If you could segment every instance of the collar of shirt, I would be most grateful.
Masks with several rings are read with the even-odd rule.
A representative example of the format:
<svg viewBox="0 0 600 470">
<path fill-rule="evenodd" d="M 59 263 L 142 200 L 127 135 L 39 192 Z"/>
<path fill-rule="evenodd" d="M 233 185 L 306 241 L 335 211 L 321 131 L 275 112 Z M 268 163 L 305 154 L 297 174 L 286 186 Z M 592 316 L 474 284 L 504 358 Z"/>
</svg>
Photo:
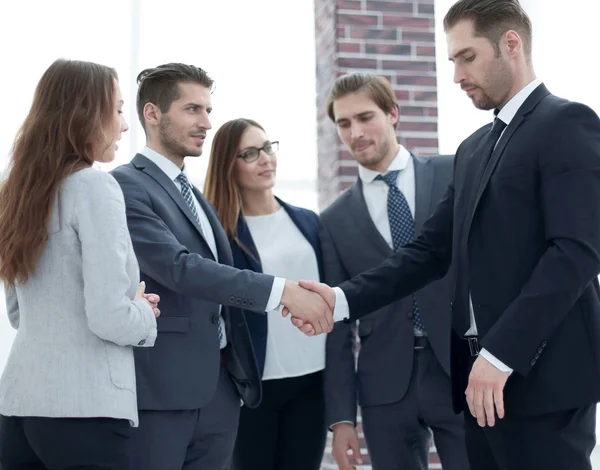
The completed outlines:
<svg viewBox="0 0 600 470">
<path fill-rule="evenodd" d="M 387 169 L 386 172 L 397 170 L 402 171 L 407 167 L 411 157 L 410 152 L 404 147 L 400 144 L 398 152 L 396 156 Z M 358 165 L 358 170 L 359 176 L 363 183 L 369 184 L 373 182 L 377 176 L 381 174 L 380 172 L 373 170 L 367 168 L 361 165 Z"/>
<path fill-rule="evenodd" d="M 182 171 L 187 175 L 186 169 L 180 170 L 172 161 L 150 148 L 145 146 L 141 152 L 142 156 L 143 155 L 157 165 L 171 180 L 175 182 L 175 180 Z M 188 181 L 193 189 L 194 187 L 188 176 Z"/>
<path fill-rule="evenodd" d="M 522 105 L 530 95 L 542 82 L 541 80 L 536 78 L 517 93 L 499 112 L 497 116 L 502 121 L 508 126 Z"/>
</svg>

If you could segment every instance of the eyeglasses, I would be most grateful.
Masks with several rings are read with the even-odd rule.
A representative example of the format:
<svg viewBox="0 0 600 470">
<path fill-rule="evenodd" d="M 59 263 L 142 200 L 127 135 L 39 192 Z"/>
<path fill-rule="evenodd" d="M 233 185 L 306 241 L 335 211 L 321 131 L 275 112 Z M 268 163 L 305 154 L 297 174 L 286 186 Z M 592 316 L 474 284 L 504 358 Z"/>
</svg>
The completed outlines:
<svg viewBox="0 0 600 470">
<path fill-rule="evenodd" d="M 263 147 L 259 148 L 252 147 L 237 155 L 237 158 L 241 158 L 247 163 L 252 163 L 259 159 L 260 151 L 264 151 L 267 155 L 271 156 L 275 156 L 279 146 L 279 141 L 274 141 L 272 142 L 266 142 Z"/>
</svg>

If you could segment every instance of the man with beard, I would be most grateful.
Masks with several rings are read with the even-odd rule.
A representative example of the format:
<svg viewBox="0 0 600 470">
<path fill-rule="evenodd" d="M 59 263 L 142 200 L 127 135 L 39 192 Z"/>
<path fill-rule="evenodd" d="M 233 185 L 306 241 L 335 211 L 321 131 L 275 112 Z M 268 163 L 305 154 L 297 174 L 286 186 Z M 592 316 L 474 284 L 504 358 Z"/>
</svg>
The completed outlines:
<svg viewBox="0 0 600 470">
<path fill-rule="evenodd" d="M 157 323 L 158 337 L 154 348 L 139 348 L 153 351 L 135 354 L 140 425 L 132 433 L 133 448 L 131 466 L 134 470 L 228 469 L 236 435 L 241 399 L 249 407 L 257 406 L 261 398 L 260 381 L 242 308 L 261 313 L 286 308 L 296 316 L 312 320 L 318 334 L 332 328 L 331 310 L 319 295 L 300 288 L 297 284 L 267 275 L 233 268 L 230 245 L 213 208 L 189 181 L 184 164 L 185 156 L 200 156 L 210 123 L 212 79 L 199 67 L 181 64 L 168 64 L 142 71 L 138 77 L 137 111 L 147 138 L 146 147 L 127 164 L 112 171 L 124 193 L 128 226 L 141 273 L 149 291 L 161 296 L 161 317 Z"/>
<path fill-rule="evenodd" d="M 531 54 L 532 24 L 517 0 L 460 0 L 451 7 L 444 20 L 449 58 L 455 65 L 454 79 L 479 109 L 495 110 L 495 121 L 478 130 L 462 143 L 456 153 L 454 177 L 444 197 L 416 240 L 396 252 L 378 267 L 340 285 L 335 291 L 319 284 L 305 284 L 322 293 L 336 309 L 336 317 L 355 319 L 406 295 L 445 275 L 449 268 L 453 279 L 451 365 L 455 409 L 465 409 L 466 444 L 472 470 L 513 470 L 528 469 L 577 470 L 592 469 L 589 457 L 595 443 L 595 410 L 600 397 L 600 288 L 597 277 L 600 270 L 600 119 L 589 107 L 554 96 L 534 74 Z"/>
<path fill-rule="evenodd" d="M 333 433 L 332 453 L 340 470 L 352 469 L 346 450 L 352 449 L 356 463 L 360 453 L 356 428 L 357 402 L 361 405 L 363 429 L 373 467 L 380 470 L 402 469 L 423 470 L 427 468 L 432 430 L 444 470 L 468 470 L 462 417 L 452 410 L 449 351 L 450 316 L 447 309 L 450 295 L 448 279 L 430 285 L 415 295 L 409 295 L 360 320 L 358 331 L 361 343 L 356 371 L 354 356 L 356 322 L 338 322 L 327 338 L 325 380 L 326 416 Z M 323 250 L 325 282 L 337 285 L 368 269 L 375 267 L 394 251 L 415 237 L 443 195 L 452 177 L 453 160 L 450 156 L 422 157 L 413 155 L 398 142 L 396 135 L 399 110 L 392 86 L 384 77 L 354 72 L 337 79 L 328 98 L 328 114 L 337 127 L 338 135 L 357 161 L 359 177 L 356 183 L 321 214 L 321 242 Z"/>
</svg>

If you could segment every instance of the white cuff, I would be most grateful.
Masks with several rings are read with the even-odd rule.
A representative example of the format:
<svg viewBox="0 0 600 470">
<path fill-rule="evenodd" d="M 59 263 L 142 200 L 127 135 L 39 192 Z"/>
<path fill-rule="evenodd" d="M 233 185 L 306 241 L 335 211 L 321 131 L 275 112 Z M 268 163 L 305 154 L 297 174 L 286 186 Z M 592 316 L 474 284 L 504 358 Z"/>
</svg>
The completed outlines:
<svg viewBox="0 0 600 470">
<path fill-rule="evenodd" d="M 507 372 L 512 375 L 513 370 L 499 360 L 488 351 L 486 349 L 482 349 L 479 353 L 485 359 L 498 369 L 503 372 Z"/>
<path fill-rule="evenodd" d="M 349 308 L 345 293 L 338 287 L 333 288 L 333 289 L 336 298 L 335 303 L 334 310 L 333 314 L 334 322 L 342 321 L 349 318 Z"/>
<path fill-rule="evenodd" d="M 275 277 L 273 283 L 271 291 L 265 310 L 267 312 L 277 309 L 281 309 L 281 301 L 285 285 L 286 280 L 282 278 Z"/>
</svg>

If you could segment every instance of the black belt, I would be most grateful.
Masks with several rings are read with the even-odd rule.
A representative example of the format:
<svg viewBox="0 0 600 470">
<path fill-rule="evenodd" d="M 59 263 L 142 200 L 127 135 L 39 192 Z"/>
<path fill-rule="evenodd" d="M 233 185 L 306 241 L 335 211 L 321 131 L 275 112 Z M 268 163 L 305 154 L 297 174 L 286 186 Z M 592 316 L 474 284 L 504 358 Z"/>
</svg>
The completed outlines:
<svg viewBox="0 0 600 470">
<path fill-rule="evenodd" d="M 479 355 L 480 347 L 478 340 L 478 338 L 474 336 L 471 336 L 463 338 L 468 341 L 469 348 L 471 357 L 475 357 Z"/>
<path fill-rule="evenodd" d="M 427 348 L 429 345 L 429 341 L 427 336 L 414 336 L 414 349 L 417 350 L 421 350 Z"/>
</svg>

